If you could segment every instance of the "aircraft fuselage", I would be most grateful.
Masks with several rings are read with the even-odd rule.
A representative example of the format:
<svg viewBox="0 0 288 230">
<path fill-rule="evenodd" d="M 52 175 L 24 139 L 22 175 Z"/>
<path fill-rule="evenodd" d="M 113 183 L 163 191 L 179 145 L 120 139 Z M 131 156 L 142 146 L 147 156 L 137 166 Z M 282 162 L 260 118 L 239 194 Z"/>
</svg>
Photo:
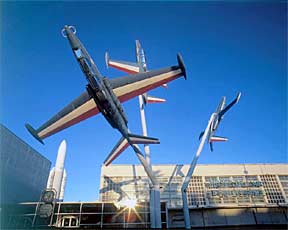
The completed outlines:
<svg viewBox="0 0 288 230">
<path fill-rule="evenodd" d="M 101 112 L 112 127 L 119 130 L 124 137 L 128 137 L 128 129 L 127 125 L 128 121 L 121 104 L 119 100 L 116 95 L 115 95 L 108 79 L 102 76 L 98 70 L 92 59 L 84 47 L 79 40 L 70 29 L 69 27 L 65 27 L 65 31 L 75 56 L 88 82 L 86 88 L 89 94 L 94 100 L 100 112 Z"/>
</svg>

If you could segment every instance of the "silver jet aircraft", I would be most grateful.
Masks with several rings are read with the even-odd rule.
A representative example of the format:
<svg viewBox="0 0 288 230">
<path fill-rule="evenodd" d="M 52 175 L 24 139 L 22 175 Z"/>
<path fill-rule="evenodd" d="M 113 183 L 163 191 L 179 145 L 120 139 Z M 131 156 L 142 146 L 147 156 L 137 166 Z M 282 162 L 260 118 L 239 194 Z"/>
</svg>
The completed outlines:
<svg viewBox="0 0 288 230">
<path fill-rule="evenodd" d="M 28 124 L 25 125 L 28 130 L 37 140 L 43 144 L 43 139 L 92 116 L 101 112 L 111 126 L 119 131 L 122 135 L 122 137 L 115 147 L 119 150 L 116 155 L 109 159 L 107 165 L 113 161 L 122 151 L 130 145 L 138 154 L 140 150 L 133 144 L 154 144 L 159 143 L 159 139 L 131 134 L 128 129 L 128 120 L 120 103 L 146 92 L 169 82 L 183 76 L 186 78 L 185 73 L 185 68 L 180 54 L 177 55 L 178 62 L 178 66 L 173 66 L 157 70 L 122 77 L 113 79 L 109 79 L 101 75 L 92 59 L 83 45 L 75 34 L 76 30 L 71 26 L 65 26 L 62 32 L 65 37 L 67 37 L 75 57 L 81 68 L 86 78 L 88 83 L 86 87 L 86 91 L 74 100 L 49 120 L 37 129 Z"/>
<path fill-rule="evenodd" d="M 225 95 L 220 102 L 214 114 L 215 114 L 214 118 L 210 126 L 210 128 L 208 136 L 208 142 L 210 145 L 210 150 L 213 151 L 213 142 L 217 142 L 226 141 L 229 139 L 225 137 L 216 136 L 214 135 L 220 123 L 224 117 L 224 115 L 234 104 L 238 103 L 239 100 L 241 96 L 241 93 L 238 93 L 237 97 L 228 105 L 225 108 L 226 99 Z M 204 133 L 204 132 L 204 131 L 200 134 L 199 138 L 200 140 Z"/>
</svg>

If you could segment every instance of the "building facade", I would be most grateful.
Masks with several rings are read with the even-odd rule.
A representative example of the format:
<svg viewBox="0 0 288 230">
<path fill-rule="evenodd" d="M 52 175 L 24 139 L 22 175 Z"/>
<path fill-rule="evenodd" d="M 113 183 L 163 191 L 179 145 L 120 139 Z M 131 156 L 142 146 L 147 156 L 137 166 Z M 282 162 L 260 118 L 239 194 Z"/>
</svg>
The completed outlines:
<svg viewBox="0 0 288 230">
<path fill-rule="evenodd" d="M 206 227 L 251 226 L 256 229 L 264 226 L 276 225 L 280 228 L 288 224 L 287 210 L 288 204 L 288 164 L 225 164 L 221 165 L 197 165 L 188 187 L 187 194 L 191 224 L 192 227 Z M 149 202 L 149 187 L 150 183 L 141 165 L 111 165 L 108 167 L 102 166 L 100 185 L 100 200 L 104 202 L 118 202 L 124 199 L 136 199 L 142 202 Z M 182 207 L 181 187 L 190 165 L 154 165 L 153 169 L 160 183 L 161 191 L 161 202 L 166 202 L 167 206 L 167 226 L 172 228 L 179 227 L 184 227 L 184 221 Z"/>
<path fill-rule="evenodd" d="M 288 219 L 287 212 L 288 170 L 288 164 L 225 164 L 223 165 L 198 165 L 190 182 L 187 193 L 188 197 L 191 227 L 202 229 L 206 228 L 213 229 L 259 229 L 287 229 Z M 112 165 L 108 167 L 102 166 L 100 190 L 100 201 L 92 202 L 54 202 L 51 212 L 47 215 L 46 209 L 42 209 L 43 202 L 23 203 L 19 205 L 19 209 L 25 210 L 21 215 L 11 216 L 15 228 L 41 228 L 45 227 L 75 229 L 91 229 L 150 228 L 150 220 L 149 189 L 150 183 L 142 167 L 138 165 Z M 181 191 L 182 183 L 188 169 L 189 165 L 154 165 L 153 169 L 161 184 L 161 212 L 162 228 L 184 228 L 184 222 Z M 135 206 L 124 202 L 136 200 Z"/>
<path fill-rule="evenodd" d="M 288 164 L 225 164 L 221 165 L 197 165 L 187 190 L 188 202 L 190 208 L 199 207 L 209 207 L 242 206 L 261 205 L 267 206 L 276 204 L 283 205 L 288 203 Z M 108 167 L 103 166 L 101 171 L 100 192 L 100 200 L 106 202 L 114 202 L 119 201 L 124 198 L 131 198 L 143 201 L 149 201 L 149 181 L 142 166 L 138 165 L 112 165 Z M 181 186 L 190 165 L 154 165 L 153 169 L 160 183 L 161 191 L 161 201 L 167 202 L 168 208 L 177 208 L 182 207 Z"/>
<path fill-rule="evenodd" d="M 51 164 L 51 162 L 17 136 L 4 126 L 0 124 L 0 133 L 1 169 L 1 205 L 10 204 L 27 201 L 38 201 L 42 191 L 46 186 L 47 181 Z"/>
<path fill-rule="evenodd" d="M 20 209 L 24 210 L 21 215 L 12 216 L 14 224 L 13 226 L 15 229 L 20 228 L 25 228 L 42 229 L 46 227 L 61 229 L 67 228 L 68 229 L 74 228 L 83 229 L 124 229 L 122 228 L 146 229 L 150 229 L 150 216 L 149 203 L 138 202 L 134 207 L 121 206 L 113 202 L 56 202 L 53 207 L 53 211 L 51 215 L 47 216 L 42 214 L 39 208 L 39 203 L 27 203 L 18 204 Z M 161 203 L 161 207 L 162 227 L 163 229 L 167 228 L 166 221 L 167 223 L 167 216 L 166 203 Z"/>
</svg>

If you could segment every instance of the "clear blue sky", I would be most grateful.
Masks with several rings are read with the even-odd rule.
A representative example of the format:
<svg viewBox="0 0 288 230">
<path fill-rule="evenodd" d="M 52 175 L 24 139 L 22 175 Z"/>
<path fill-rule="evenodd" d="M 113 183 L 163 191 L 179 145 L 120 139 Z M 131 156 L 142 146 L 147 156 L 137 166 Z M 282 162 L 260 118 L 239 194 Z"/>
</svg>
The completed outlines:
<svg viewBox="0 0 288 230">
<path fill-rule="evenodd" d="M 40 144 L 26 131 L 24 125 L 27 121 L 36 128 L 85 90 L 85 79 L 72 54 L 69 44 L 61 35 L 61 30 L 65 24 L 77 27 L 77 34 L 90 53 L 102 74 L 112 78 L 125 74 L 105 67 L 104 54 L 107 49 L 112 58 L 135 61 L 135 39 L 139 39 L 146 53 L 148 68 L 153 69 L 176 64 L 176 53 L 180 51 L 186 65 L 188 80 L 179 79 L 169 84 L 169 90 L 159 88 L 150 93 L 168 100 L 165 104 L 149 105 L 146 109 L 149 136 L 160 138 L 161 144 L 157 146 L 151 146 L 152 164 L 186 164 L 190 163 L 198 146 L 198 134 L 205 128 L 210 115 L 216 108 L 222 96 L 226 95 L 229 103 L 240 90 L 243 98 L 226 116 L 217 133 L 229 138 L 229 142 L 216 144 L 213 154 L 206 145 L 198 163 L 206 164 L 223 163 L 287 163 L 287 3 L 268 2 L 248 3 L 196 3 L 192 2 L 178 3 L 169 2 L 123 3 L 78 2 L 46 3 L 15 3 L 1 2 L 1 122 L 21 138 L 49 159 L 54 166 L 58 147 L 62 139 L 67 139 L 67 153 L 66 168 L 68 175 L 66 190 L 66 201 L 89 201 L 98 199 L 100 168 L 102 163 L 120 137 L 120 133 L 110 127 L 102 115 L 98 115 L 46 139 L 44 146 Z M 135 133 L 141 134 L 138 98 L 124 104 L 124 108 L 129 118 L 129 129 Z M 114 163 L 119 164 L 137 164 L 138 161 L 131 149 L 127 149 Z"/>
</svg>

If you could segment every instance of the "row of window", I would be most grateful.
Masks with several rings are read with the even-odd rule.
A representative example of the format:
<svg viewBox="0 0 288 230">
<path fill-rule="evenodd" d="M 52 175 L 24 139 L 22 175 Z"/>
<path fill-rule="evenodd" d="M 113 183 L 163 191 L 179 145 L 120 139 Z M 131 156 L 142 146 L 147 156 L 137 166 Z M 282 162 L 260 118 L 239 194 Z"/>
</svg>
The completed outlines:
<svg viewBox="0 0 288 230">
<path fill-rule="evenodd" d="M 288 196 L 288 175 L 283 175 L 278 177 L 275 175 L 248 175 L 244 176 L 208 176 L 204 177 L 200 176 L 194 176 L 192 177 L 187 189 L 187 197 L 189 205 L 207 205 L 212 204 L 235 203 L 233 204 L 242 203 L 285 203 L 285 199 L 284 195 Z M 104 184 L 107 188 L 105 192 L 100 194 L 103 201 L 114 201 L 121 198 L 125 194 L 130 194 L 135 196 L 135 191 L 139 192 L 141 198 L 148 201 L 149 195 L 148 179 L 144 177 L 115 177 L 107 179 Z M 183 177 L 173 177 L 172 179 L 168 177 L 160 177 L 161 187 L 161 200 L 166 200 L 170 204 L 179 203 L 178 198 L 181 198 L 181 189 Z M 131 181 L 131 184 L 130 184 L 126 181 Z M 136 179 L 137 183 L 133 183 Z"/>
</svg>

